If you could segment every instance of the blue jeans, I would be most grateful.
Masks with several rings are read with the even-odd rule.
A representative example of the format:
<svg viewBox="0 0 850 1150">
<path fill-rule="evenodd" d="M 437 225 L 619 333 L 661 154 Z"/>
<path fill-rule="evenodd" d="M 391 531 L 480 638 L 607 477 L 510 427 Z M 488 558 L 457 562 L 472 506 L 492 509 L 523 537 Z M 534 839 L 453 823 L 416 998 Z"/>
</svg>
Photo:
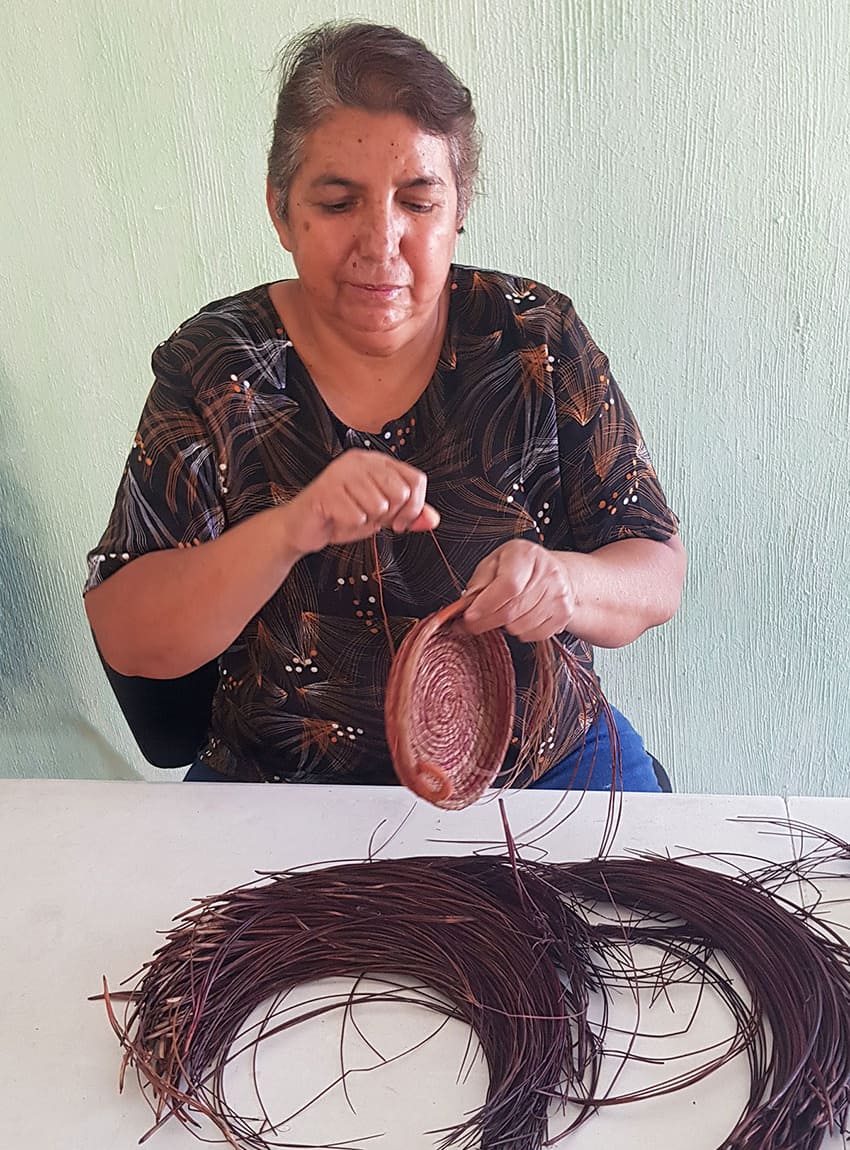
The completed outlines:
<svg viewBox="0 0 850 1150">
<path fill-rule="evenodd" d="M 589 730 L 583 747 L 579 747 L 530 786 L 539 789 L 608 790 L 611 784 L 611 747 L 607 723 L 600 717 Z M 621 712 L 612 708 L 620 743 L 622 759 L 622 788 L 627 791 L 660 792 L 661 788 L 655 774 L 651 757 L 646 751 L 642 738 Z M 195 762 L 188 771 L 183 781 L 204 781 L 227 782 L 227 778 L 200 762 Z"/>
<path fill-rule="evenodd" d="M 609 790 L 611 785 L 612 765 L 611 746 L 608 727 L 604 717 L 599 717 L 589 730 L 584 743 L 548 771 L 529 787 L 544 789 L 585 790 Z M 619 737 L 622 762 L 622 790 L 627 791 L 658 792 L 662 789 L 656 776 L 652 759 L 646 750 L 642 738 L 622 713 L 611 707 Z"/>
</svg>

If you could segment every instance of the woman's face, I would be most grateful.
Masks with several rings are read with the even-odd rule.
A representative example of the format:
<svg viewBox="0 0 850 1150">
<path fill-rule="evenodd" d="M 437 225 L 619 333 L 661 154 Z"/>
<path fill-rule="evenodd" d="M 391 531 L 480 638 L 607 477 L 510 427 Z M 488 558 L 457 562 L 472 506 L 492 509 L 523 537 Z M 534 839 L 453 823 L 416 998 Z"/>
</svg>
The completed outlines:
<svg viewBox="0 0 850 1150">
<path fill-rule="evenodd" d="M 290 190 L 286 220 L 276 217 L 273 193 L 269 193 L 270 210 L 283 246 L 291 252 L 297 269 L 301 302 L 312 318 L 329 325 L 361 352 L 390 355 L 434 322 L 454 254 L 457 229 L 457 193 L 445 139 L 428 134 L 402 113 L 379 114 L 344 107 L 333 112 L 307 139 L 305 153 Z"/>
</svg>

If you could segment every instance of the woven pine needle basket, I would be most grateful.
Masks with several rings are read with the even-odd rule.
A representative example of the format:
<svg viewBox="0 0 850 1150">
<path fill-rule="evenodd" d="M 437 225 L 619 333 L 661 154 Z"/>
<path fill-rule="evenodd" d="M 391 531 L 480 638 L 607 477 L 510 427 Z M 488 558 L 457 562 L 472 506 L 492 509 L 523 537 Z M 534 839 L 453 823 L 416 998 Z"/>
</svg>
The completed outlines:
<svg viewBox="0 0 850 1150">
<path fill-rule="evenodd" d="M 455 619 L 470 603 L 462 598 L 417 623 L 404 639 L 393 660 L 386 690 L 385 721 L 388 744 L 399 781 L 443 809 L 460 809 L 474 802 L 492 784 L 504 761 L 513 728 L 515 701 L 515 674 L 508 646 L 500 629 L 473 636 L 456 625 Z"/>
</svg>

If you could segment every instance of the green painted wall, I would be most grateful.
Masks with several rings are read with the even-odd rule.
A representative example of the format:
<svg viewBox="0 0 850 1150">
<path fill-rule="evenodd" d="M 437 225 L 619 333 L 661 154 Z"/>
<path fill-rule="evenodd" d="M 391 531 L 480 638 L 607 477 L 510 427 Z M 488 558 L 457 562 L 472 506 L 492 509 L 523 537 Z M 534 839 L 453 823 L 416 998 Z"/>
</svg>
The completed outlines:
<svg viewBox="0 0 850 1150">
<path fill-rule="evenodd" d="M 263 174 L 274 88 L 268 70 L 277 46 L 293 32 L 327 17 L 354 15 L 398 23 L 445 55 L 475 92 L 486 140 L 483 188 L 460 246 L 459 259 L 529 273 L 571 293 L 637 410 L 690 549 L 691 567 L 683 611 L 673 625 L 601 660 L 610 696 L 639 723 L 683 790 L 850 793 L 850 591 L 850 433 L 850 202 L 850 7 L 845 0 L 444 0 L 362 0 L 358 4 L 272 0 L 33 1 L 5 6 L 0 21 L 0 129 L 5 145 L 0 210 L 0 774 L 128 775 L 143 769 L 94 657 L 79 600 L 85 550 L 98 538 L 149 382 L 149 350 L 206 300 L 289 272 L 263 211 Z"/>
</svg>

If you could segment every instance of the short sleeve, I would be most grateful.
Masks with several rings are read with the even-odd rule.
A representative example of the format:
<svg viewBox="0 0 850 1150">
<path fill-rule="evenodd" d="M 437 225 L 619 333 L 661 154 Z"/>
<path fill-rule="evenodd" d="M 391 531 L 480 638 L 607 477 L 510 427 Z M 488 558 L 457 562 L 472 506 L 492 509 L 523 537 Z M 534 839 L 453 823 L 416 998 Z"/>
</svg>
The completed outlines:
<svg viewBox="0 0 850 1150">
<path fill-rule="evenodd" d="M 668 505 L 634 415 L 609 370 L 608 360 L 595 344 L 569 301 L 565 301 L 561 343 L 554 365 L 555 389 L 562 484 L 572 548 L 585 553 L 623 539 L 639 537 L 664 542 L 678 532 L 678 521 Z"/>
<path fill-rule="evenodd" d="M 217 538 L 225 526 L 214 447 L 196 400 L 190 374 L 167 341 L 155 350 L 152 359 L 154 379 L 119 486 L 109 522 L 99 543 L 89 554 L 86 593 L 126 563 L 148 552 L 195 545 Z"/>
</svg>

